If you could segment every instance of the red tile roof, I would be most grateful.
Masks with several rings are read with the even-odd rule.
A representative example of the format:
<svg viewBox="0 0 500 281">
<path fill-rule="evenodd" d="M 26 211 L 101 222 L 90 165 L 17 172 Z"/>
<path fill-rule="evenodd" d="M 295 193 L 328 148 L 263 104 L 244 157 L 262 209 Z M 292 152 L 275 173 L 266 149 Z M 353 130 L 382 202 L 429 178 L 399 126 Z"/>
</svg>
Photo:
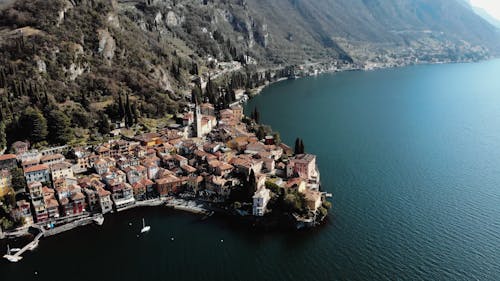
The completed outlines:
<svg viewBox="0 0 500 281">
<path fill-rule="evenodd" d="M 5 155 L 0 155 L 0 161 L 10 160 L 12 159 L 16 159 L 16 155 L 14 154 L 3 154 Z"/>
<path fill-rule="evenodd" d="M 28 173 L 33 172 L 44 170 L 48 170 L 50 168 L 47 165 L 43 164 L 38 164 L 40 165 L 36 165 L 26 168 L 25 170 L 24 168 L 24 173 Z"/>
</svg>

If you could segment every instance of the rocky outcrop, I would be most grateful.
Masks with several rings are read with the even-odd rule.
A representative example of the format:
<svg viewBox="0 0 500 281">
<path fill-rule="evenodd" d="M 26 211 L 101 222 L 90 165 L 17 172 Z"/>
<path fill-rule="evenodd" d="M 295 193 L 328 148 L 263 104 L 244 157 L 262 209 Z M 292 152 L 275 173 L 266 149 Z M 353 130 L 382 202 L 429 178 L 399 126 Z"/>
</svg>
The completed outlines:
<svg viewBox="0 0 500 281">
<path fill-rule="evenodd" d="M 99 41 L 98 53 L 101 54 L 104 59 L 107 63 L 109 65 L 111 65 L 115 52 L 116 48 L 116 44 L 114 39 L 111 35 L 107 29 L 100 29 L 98 30 L 97 30 Z"/>
</svg>

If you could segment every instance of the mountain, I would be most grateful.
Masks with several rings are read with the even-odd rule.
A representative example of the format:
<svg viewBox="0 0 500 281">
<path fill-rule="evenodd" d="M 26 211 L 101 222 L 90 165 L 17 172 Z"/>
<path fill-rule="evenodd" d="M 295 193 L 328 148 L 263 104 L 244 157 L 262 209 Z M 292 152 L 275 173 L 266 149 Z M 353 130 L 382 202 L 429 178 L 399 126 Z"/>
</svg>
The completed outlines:
<svg viewBox="0 0 500 281">
<path fill-rule="evenodd" d="M 498 30 L 471 10 L 462 0 L 50 0 L 0 0 L 0 129 L 6 127 L 9 143 L 15 138 L 25 138 L 43 144 L 46 139 L 49 143 L 98 140 L 109 131 L 109 121 L 126 120 L 129 127 L 148 131 L 172 121 L 175 114 L 183 111 L 194 86 L 193 95 L 216 102 L 226 99 L 223 93 L 239 88 L 252 88 L 274 75 L 288 76 L 291 72 L 286 66 L 326 61 L 355 62 L 405 60 L 444 61 L 476 60 L 499 54 L 500 48 L 500 36 Z M 60 138 L 53 135 L 58 133 L 50 128 L 51 122 L 64 119 L 76 137 Z M 34 117 L 37 125 L 48 123 L 48 136 L 33 137 L 30 130 Z M 208 81 L 208 89 L 202 92 L 198 89 Z M 273 73 L 258 74 L 264 69 L 271 69 Z"/>
<path fill-rule="evenodd" d="M 494 17 L 490 14 L 485 9 L 478 7 L 473 7 L 473 8 L 476 13 L 487 21 L 494 26 L 500 29 L 500 20 Z"/>
</svg>

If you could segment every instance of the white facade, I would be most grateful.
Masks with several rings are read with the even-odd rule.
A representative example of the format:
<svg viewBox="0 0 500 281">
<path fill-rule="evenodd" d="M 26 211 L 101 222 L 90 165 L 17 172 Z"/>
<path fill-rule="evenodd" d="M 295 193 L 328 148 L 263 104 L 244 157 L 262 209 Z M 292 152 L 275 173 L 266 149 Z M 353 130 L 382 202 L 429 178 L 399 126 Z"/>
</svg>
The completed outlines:
<svg viewBox="0 0 500 281">
<path fill-rule="evenodd" d="M 255 193 L 253 197 L 253 212 L 252 212 L 254 216 L 264 216 L 265 213 L 267 208 L 267 205 L 270 199 L 270 190 L 269 190 L 265 188 L 259 188 Z"/>
</svg>

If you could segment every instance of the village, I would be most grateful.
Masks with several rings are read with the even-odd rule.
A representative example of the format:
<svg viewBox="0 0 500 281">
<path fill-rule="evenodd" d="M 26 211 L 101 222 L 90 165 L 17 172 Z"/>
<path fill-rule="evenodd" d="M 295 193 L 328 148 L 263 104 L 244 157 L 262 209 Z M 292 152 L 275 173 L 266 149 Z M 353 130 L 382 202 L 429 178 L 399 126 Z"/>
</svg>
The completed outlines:
<svg viewBox="0 0 500 281">
<path fill-rule="evenodd" d="M 218 210 L 227 210 L 229 205 L 241 216 L 264 218 L 273 211 L 269 206 L 282 192 L 283 200 L 293 201 L 287 194 L 296 195 L 297 202 L 287 202 L 292 205 L 288 210 L 298 222 L 314 224 L 318 217 L 325 218 L 326 194 L 320 191 L 320 177 L 314 154 L 295 154 L 293 149 L 271 136 L 260 139 L 248 129 L 248 118 L 243 115 L 243 108 L 238 102 L 226 109 L 217 111 L 211 103 L 193 104 L 188 112 L 184 113 L 180 122 L 153 133 L 146 133 L 130 138 L 121 137 L 98 145 L 86 147 L 55 147 L 43 150 L 30 149 L 30 144 L 22 140 L 12 144 L 12 154 L 0 155 L 0 198 L 12 193 L 12 176 L 9 171 L 17 167 L 22 168 L 26 182 L 26 198 L 16 201 L 10 213 L 18 227 L 12 230 L 0 230 L 0 237 L 12 237 L 26 232 L 30 225 L 47 232 L 84 219 L 91 220 L 108 213 L 118 212 L 140 206 L 175 205 L 188 200 L 219 206 Z M 201 212 L 205 209 L 183 203 L 183 209 Z M 243 195 L 241 202 L 236 202 L 236 190 Z M 249 189 L 250 194 L 245 204 L 245 195 Z"/>
</svg>

